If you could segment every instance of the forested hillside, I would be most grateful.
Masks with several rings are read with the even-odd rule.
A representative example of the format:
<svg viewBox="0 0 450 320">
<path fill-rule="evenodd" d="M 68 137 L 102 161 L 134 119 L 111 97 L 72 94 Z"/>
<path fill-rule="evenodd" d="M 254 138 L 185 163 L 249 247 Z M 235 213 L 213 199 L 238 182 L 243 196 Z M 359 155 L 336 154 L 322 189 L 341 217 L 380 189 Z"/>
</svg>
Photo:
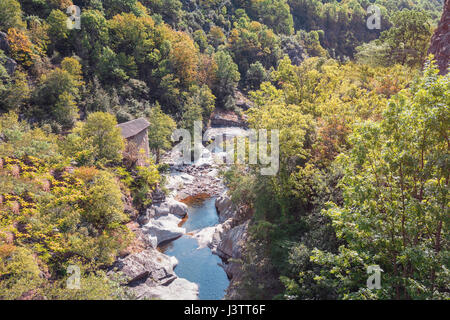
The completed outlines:
<svg viewBox="0 0 450 320">
<path fill-rule="evenodd" d="M 171 148 L 170 134 L 176 127 L 192 129 L 197 119 L 207 124 L 214 112 L 225 110 L 245 119 L 251 129 L 280 129 L 280 170 L 277 176 L 261 176 L 257 167 L 235 166 L 224 175 L 235 204 L 251 216 L 249 237 L 241 265 L 243 278 L 232 285 L 239 299 L 449 299 L 449 142 L 448 137 L 450 92 L 448 75 L 439 75 L 433 56 L 428 56 L 428 48 L 443 11 L 443 0 L 0 0 L 0 299 L 132 299 L 115 278 L 105 275 L 117 257 L 126 255 L 135 238 L 127 225 L 148 204 L 166 166 L 158 164 L 161 153 Z M 136 165 L 137 155 L 128 150 L 116 125 L 142 116 L 150 121 L 149 142 L 156 159 L 144 167 Z M 83 290 L 73 291 L 65 289 L 68 265 L 82 265 Z M 369 265 L 379 265 L 383 271 L 383 288 L 372 292 L 364 286 Z M 381 10 L 380 30 L 367 28 L 368 8 L 372 3 Z M 79 6 L 80 12 L 66 13 L 70 5 Z"/>
</svg>

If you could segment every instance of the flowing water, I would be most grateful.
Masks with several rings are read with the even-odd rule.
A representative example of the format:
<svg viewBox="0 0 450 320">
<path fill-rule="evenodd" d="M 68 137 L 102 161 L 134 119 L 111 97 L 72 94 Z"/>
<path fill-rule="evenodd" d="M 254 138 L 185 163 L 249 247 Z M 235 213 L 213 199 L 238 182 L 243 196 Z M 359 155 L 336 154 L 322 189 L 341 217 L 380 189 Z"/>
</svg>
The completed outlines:
<svg viewBox="0 0 450 320">
<path fill-rule="evenodd" d="M 167 255 L 176 257 L 179 263 L 175 270 L 176 274 L 181 278 L 184 278 L 199 285 L 199 300 L 219 300 L 224 297 L 226 288 L 228 287 L 229 281 L 225 272 L 219 264 L 221 260 L 218 256 L 214 255 L 208 247 L 200 249 L 197 240 L 185 234 L 184 236 L 169 244 L 160 249 Z M 197 201 L 188 204 L 188 218 L 183 226 L 188 233 L 219 224 L 219 220 L 215 205 L 215 198 L 210 198 L 205 200 Z"/>
</svg>

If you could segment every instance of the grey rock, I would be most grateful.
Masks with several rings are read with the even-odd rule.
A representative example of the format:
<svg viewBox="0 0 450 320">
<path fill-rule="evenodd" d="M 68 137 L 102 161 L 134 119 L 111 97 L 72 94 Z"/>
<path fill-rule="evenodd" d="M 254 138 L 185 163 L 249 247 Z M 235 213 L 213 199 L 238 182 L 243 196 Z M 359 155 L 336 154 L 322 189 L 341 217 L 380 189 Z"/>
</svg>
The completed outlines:
<svg viewBox="0 0 450 320">
<path fill-rule="evenodd" d="M 173 215 L 169 214 L 169 215 L 158 218 L 159 219 L 150 220 L 150 222 L 143 227 L 144 232 L 148 235 L 157 238 L 157 245 L 159 245 L 166 242 L 175 240 L 182 236 L 186 231 L 185 229 L 178 226 L 181 221 L 182 220 Z"/>
<path fill-rule="evenodd" d="M 152 206 L 153 213 L 152 218 L 156 219 L 161 217 L 164 216 L 168 216 L 166 215 L 170 214 L 170 210 L 169 205 L 165 202 L 160 204 Z"/>
<path fill-rule="evenodd" d="M 428 53 L 434 55 L 441 74 L 443 75 L 447 74 L 449 69 L 450 51 L 450 27 L 449 29 L 450 21 L 450 0 L 446 0 L 444 4 L 443 12 L 439 23 L 432 37 L 431 42 Z"/>
<path fill-rule="evenodd" d="M 188 212 L 188 208 L 187 205 L 178 201 L 172 199 L 168 202 L 170 214 L 172 214 L 179 217 L 183 217 L 182 218 L 186 216 Z"/>
<path fill-rule="evenodd" d="M 219 219 L 222 224 L 224 222 L 231 218 L 234 218 L 236 214 L 236 208 L 230 197 L 224 193 L 224 194 L 217 198 L 215 204 L 217 210 L 219 214 Z"/>
<path fill-rule="evenodd" d="M 166 197 L 165 193 L 160 189 L 158 188 L 153 192 L 152 199 L 152 203 L 154 204 L 158 204 L 164 202 L 164 201 Z"/>
<path fill-rule="evenodd" d="M 150 221 L 150 216 L 149 218 L 148 214 L 143 214 L 145 215 L 140 215 L 137 220 L 137 221 L 141 226 L 144 225 L 148 224 Z"/>
<path fill-rule="evenodd" d="M 119 259 L 117 263 L 118 271 L 122 272 L 126 282 L 129 284 L 139 281 L 144 281 L 148 278 L 150 278 L 157 284 L 162 284 L 167 282 L 167 279 L 173 278 L 174 274 L 173 269 L 176 263 L 173 259 L 154 249 L 149 249 L 138 253 L 129 255 L 123 259 Z"/>
<path fill-rule="evenodd" d="M 158 244 L 158 240 L 156 236 L 148 235 L 148 241 L 151 247 L 155 249 L 157 249 Z"/>
<path fill-rule="evenodd" d="M 231 258 L 236 259 L 240 259 L 242 254 L 242 250 L 244 246 L 247 237 L 247 233 L 249 221 L 233 228 L 227 232 L 223 235 L 222 239 L 217 247 L 217 254 L 224 259 L 228 259 Z"/>
<path fill-rule="evenodd" d="M 150 281 L 149 281 L 134 288 L 132 290 L 138 299 L 143 299 L 174 300 L 198 300 L 198 285 L 185 279 L 179 278 L 175 278 L 174 280 L 166 285 L 155 285 Z"/>
<path fill-rule="evenodd" d="M 13 75 L 17 67 L 17 62 L 14 60 L 8 57 L 6 59 L 6 63 L 5 61 L 4 66 L 9 75 Z"/>
<path fill-rule="evenodd" d="M 136 254 L 132 254 L 123 259 L 120 259 L 116 264 L 117 268 L 124 276 L 129 289 L 138 299 L 184 300 L 193 300 L 198 299 L 198 285 L 187 280 L 178 278 L 174 271 L 174 269 L 178 262 L 176 258 L 167 256 L 160 252 L 154 249 L 148 249 Z"/>
<path fill-rule="evenodd" d="M 3 32 L 0 32 L 0 50 L 4 51 L 5 54 L 9 53 L 10 47 L 7 38 L 7 34 Z"/>
</svg>

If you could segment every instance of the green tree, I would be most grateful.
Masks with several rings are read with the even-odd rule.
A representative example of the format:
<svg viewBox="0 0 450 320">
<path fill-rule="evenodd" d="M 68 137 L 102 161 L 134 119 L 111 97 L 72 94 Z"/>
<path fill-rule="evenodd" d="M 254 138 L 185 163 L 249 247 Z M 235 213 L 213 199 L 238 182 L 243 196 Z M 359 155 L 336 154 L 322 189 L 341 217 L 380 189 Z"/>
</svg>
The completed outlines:
<svg viewBox="0 0 450 320">
<path fill-rule="evenodd" d="M 77 30 L 77 34 L 75 38 L 75 46 L 77 54 L 83 59 L 87 60 L 91 68 L 95 66 L 101 55 L 103 48 L 109 45 L 109 33 L 107 21 L 103 14 L 97 10 L 83 10 L 81 16 L 81 23 L 82 27 L 81 30 Z M 96 70 L 90 70 L 92 73 Z"/>
<path fill-rule="evenodd" d="M 83 85 L 81 71 L 81 65 L 75 58 L 65 58 L 62 63 L 62 68 L 58 68 L 42 76 L 38 86 L 32 95 L 32 101 L 36 106 L 35 110 L 30 111 L 42 121 L 47 120 L 51 120 L 54 125 L 54 130 L 64 130 L 72 128 L 78 116 L 78 109 L 75 102 L 79 94 L 79 88 Z"/>
<path fill-rule="evenodd" d="M 421 65 L 424 62 L 432 33 L 429 14 L 425 11 L 411 10 L 405 9 L 394 14 L 392 18 L 392 27 L 381 33 L 380 38 L 357 48 L 357 58 L 363 62 L 369 62 L 375 65 L 379 65 L 390 66 L 397 63 L 416 67 Z"/>
<path fill-rule="evenodd" d="M 47 18 L 47 22 L 49 26 L 48 33 L 52 42 L 55 43 L 60 41 L 64 41 L 68 38 L 70 30 L 67 27 L 67 22 L 68 16 L 60 10 L 52 10 L 50 14 Z"/>
<path fill-rule="evenodd" d="M 265 69 L 262 64 L 258 61 L 257 62 L 251 65 L 247 72 L 246 77 L 246 81 L 248 84 L 249 89 L 253 90 L 258 89 L 262 82 L 269 80 L 268 72 Z"/>
<path fill-rule="evenodd" d="M 294 29 L 293 18 L 291 14 L 289 5 L 287 0 L 263 0 L 255 1 L 251 0 L 250 11 L 250 15 L 254 20 L 259 20 L 277 33 L 285 34 L 288 35 L 293 33 Z"/>
<path fill-rule="evenodd" d="M 125 13 L 132 13 L 136 14 L 140 11 L 137 5 L 137 0 L 104 0 L 102 4 L 108 18 L 110 18 L 118 14 Z"/>
<path fill-rule="evenodd" d="M 17 247 L 11 246 L 8 251 L 7 248 L 0 245 L 0 258 L 0 275 L 2 279 L 0 282 L 0 298 L 3 299 L 11 300 L 20 298 L 27 293 L 38 288 L 43 281 L 43 280 L 40 276 L 41 272 L 32 251 L 24 247 Z"/>
<path fill-rule="evenodd" d="M 345 171 L 342 183 L 344 199 L 342 206 L 333 205 L 325 214 L 331 219 L 338 236 L 346 242 L 337 254 L 316 250 L 311 258 L 313 262 L 326 267 L 316 281 L 333 285 L 340 298 L 375 299 L 448 299 L 449 276 L 448 272 L 449 240 L 448 182 L 449 178 L 448 144 L 450 88 L 448 76 L 438 76 L 438 71 L 432 62 L 427 64 L 423 77 L 413 83 L 409 92 L 402 92 L 391 100 L 382 121 L 378 123 L 369 122 L 358 126 L 351 138 L 353 149 L 349 156 L 340 156 L 339 162 Z M 382 290 L 371 291 L 366 288 L 366 270 L 369 265 L 379 265 L 382 270 Z"/>
<path fill-rule="evenodd" d="M 21 6 L 19 2 L 15 0 L 2 0 L 0 3 L 0 30 L 6 32 L 10 28 L 25 28 L 26 24 L 22 20 L 22 15 Z"/>
<path fill-rule="evenodd" d="M 149 119 L 150 125 L 148 129 L 149 141 L 149 145 L 152 150 L 156 153 L 156 162 L 158 165 L 160 158 L 160 154 L 161 150 L 168 150 L 171 146 L 171 136 L 176 127 L 176 123 L 170 116 L 163 113 L 160 106 L 156 104 L 156 106 L 152 108 L 150 112 Z"/>
<path fill-rule="evenodd" d="M 87 119 L 81 129 L 80 134 L 83 140 L 88 144 L 92 145 L 94 152 L 94 157 L 97 162 L 119 162 L 122 158 L 122 153 L 125 146 L 125 142 L 121 135 L 121 129 L 117 126 L 117 122 L 114 116 L 110 114 L 101 112 L 96 112 L 88 115 Z"/>
<path fill-rule="evenodd" d="M 4 111 L 12 110 L 18 112 L 19 112 L 21 107 L 25 105 L 28 101 L 30 97 L 30 88 L 28 83 L 26 74 L 17 70 L 11 78 L 0 64 L 0 73 L 4 75 L 0 76 L 3 80 L 3 82 L 0 86 L 0 109 Z M 0 53 L 0 63 L 2 58 Z"/>
<path fill-rule="evenodd" d="M 217 98 L 219 103 L 226 106 L 227 99 L 232 98 L 236 89 L 238 83 L 240 79 L 240 74 L 237 66 L 234 62 L 232 58 L 227 52 L 223 51 L 219 51 L 214 55 L 214 59 L 217 65 L 216 74 L 216 82 L 214 86 L 214 94 Z"/>
<path fill-rule="evenodd" d="M 123 203 L 121 199 L 122 196 L 120 188 L 115 177 L 110 172 L 102 171 L 97 175 L 95 176 L 87 191 L 84 206 L 85 213 L 84 218 L 98 229 L 103 230 L 108 228 L 115 224 L 119 224 L 126 220 L 126 217 L 123 211 Z"/>
</svg>

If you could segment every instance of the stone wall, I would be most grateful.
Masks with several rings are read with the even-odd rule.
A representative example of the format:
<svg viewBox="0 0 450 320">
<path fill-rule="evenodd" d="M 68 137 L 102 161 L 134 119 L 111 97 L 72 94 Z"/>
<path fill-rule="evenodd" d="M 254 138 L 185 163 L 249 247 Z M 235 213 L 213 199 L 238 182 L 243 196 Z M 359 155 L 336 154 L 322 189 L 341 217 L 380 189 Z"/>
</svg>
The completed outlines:
<svg viewBox="0 0 450 320">
<path fill-rule="evenodd" d="M 144 150 L 144 154 L 142 155 L 139 153 L 139 158 L 137 164 L 137 165 L 141 166 L 145 166 L 147 162 L 150 157 L 150 153 L 148 137 L 148 130 L 144 130 L 142 131 L 136 135 L 128 139 L 128 141 L 133 143 L 136 147 L 138 151 L 139 152 L 140 150 Z"/>
</svg>

